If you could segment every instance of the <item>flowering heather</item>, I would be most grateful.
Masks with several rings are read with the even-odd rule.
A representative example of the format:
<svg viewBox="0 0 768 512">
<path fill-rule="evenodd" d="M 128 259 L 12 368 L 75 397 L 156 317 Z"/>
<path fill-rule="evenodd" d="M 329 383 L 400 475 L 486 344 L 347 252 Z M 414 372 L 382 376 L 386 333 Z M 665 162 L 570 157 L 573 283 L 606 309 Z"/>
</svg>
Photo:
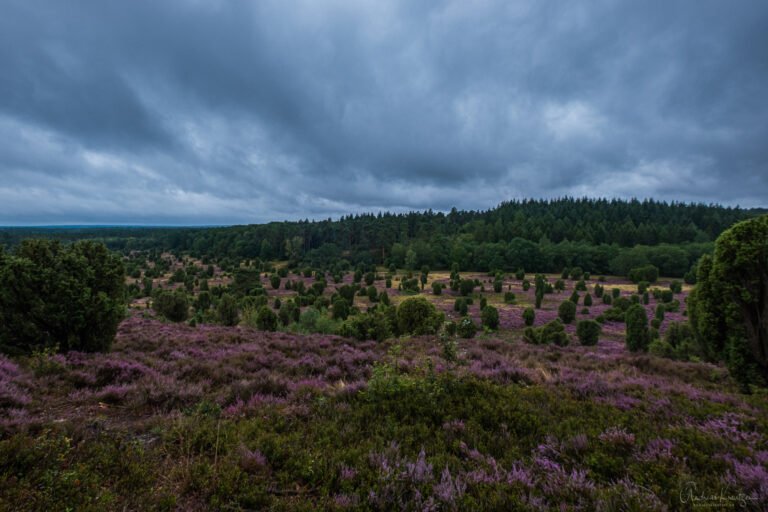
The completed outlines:
<svg viewBox="0 0 768 512">
<path fill-rule="evenodd" d="M 86 509 L 108 491 L 117 509 L 446 510 L 658 510 L 679 509 L 680 491 L 691 481 L 700 489 L 746 496 L 755 510 L 768 507 L 765 489 L 768 464 L 768 404 L 764 395 L 743 396 L 722 366 L 627 353 L 623 339 L 623 322 L 606 322 L 596 347 L 533 345 L 521 341 L 522 310 L 534 302 L 533 289 L 522 293 L 519 281 L 510 279 L 518 304 L 501 304 L 503 294 L 485 294 L 500 309 L 501 331 L 457 342 L 456 356 L 446 361 L 439 337 L 429 336 L 362 342 L 331 335 L 303 335 L 215 325 L 169 324 L 135 312 L 123 322 L 109 354 L 78 353 L 13 360 L 0 356 L 0 476 L 0 500 L 0 509 L 15 509 L 16 503 L 37 503 L 54 510 L 64 502 L 73 509 Z M 557 317 L 557 305 L 571 294 L 548 294 L 533 324 L 539 326 Z M 454 296 L 447 289 L 434 301 L 451 316 Z M 596 299 L 588 314 L 577 313 L 577 318 L 594 318 L 609 307 Z M 605 287 L 624 286 L 624 296 L 631 286 L 616 280 Z M 479 321 L 479 300 L 469 310 Z M 488 290 L 487 275 L 477 274 Z"/>
</svg>

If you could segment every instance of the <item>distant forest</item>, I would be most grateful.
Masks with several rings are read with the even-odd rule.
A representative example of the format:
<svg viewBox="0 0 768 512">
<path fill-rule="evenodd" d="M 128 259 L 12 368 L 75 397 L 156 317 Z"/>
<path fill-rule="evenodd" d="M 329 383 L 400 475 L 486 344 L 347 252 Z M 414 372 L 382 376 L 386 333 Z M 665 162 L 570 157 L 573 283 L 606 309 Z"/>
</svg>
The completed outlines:
<svg viewBox="0 0 768 512">
<path fill-rule="evenodd" d="M 683 277 L 702 254 L 710 252 L 718 235 L 736 222 L 765 213 L 765 210 L 733 208 L 716 205 L 677 203 L 654 201 L 562 198 L 553 200 L 526 200 L 505 202 L 488 211 L 413 212 L 402 214 L 385 213 L 349 215 L 336 220 L 283 222 L 214 228 L 85 227 L 67 228 L 0 228 L 0 244 L 11 247 L 23 238 L 51 238 L 66 241 L 89 239 L 104 242 L 110 249 L 126 253 L 133 251 L 171 251 L 209 259 L 238 261 L 243 259 L 282 260 L 324 268 L 381 264 L 405 268 L 449 268 L 456 264 L 463 270 L 515 270 L 519 268 L 535 272 L 559 272 L 564 267 L 580 266 L 586 271 L 624 275 L 632 268 L 650 263 L 658 267 L 664 276 Z"/>
</svg>

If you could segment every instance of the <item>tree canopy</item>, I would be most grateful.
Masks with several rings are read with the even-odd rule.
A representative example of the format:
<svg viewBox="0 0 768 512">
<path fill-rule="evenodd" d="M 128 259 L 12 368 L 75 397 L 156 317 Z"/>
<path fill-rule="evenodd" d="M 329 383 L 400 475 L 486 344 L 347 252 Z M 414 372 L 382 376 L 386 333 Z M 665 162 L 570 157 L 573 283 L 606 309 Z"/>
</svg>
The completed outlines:
<svg viewBox="0 0 768 512">
<path fill-rule="evenodd" d="M 124 315 L 124 268 L 120 259 L 109 252 L 103 244 L 85 241 L 64 245 L 57 241 L 43 240 L 25 240 L 10 254 L 0 253 L 0 351 L 13 354 L 27 353 L 40 347 L 57 347 L 61 350 L 98 351 L 107 350 L 115 336 L 118 324 Z"/>
<path fill-rule="evenodd" d="M 711 360 L 725 360 L 736 378 L 743 382 L 768 382 L 768 215 L 741 222 L 728 229 L 717 239 L 713 257 L 704 256 L 698 266 L 697 284 L 689 298 L 689 315 L 694 334 L 705 356 Z"/>
</svg>

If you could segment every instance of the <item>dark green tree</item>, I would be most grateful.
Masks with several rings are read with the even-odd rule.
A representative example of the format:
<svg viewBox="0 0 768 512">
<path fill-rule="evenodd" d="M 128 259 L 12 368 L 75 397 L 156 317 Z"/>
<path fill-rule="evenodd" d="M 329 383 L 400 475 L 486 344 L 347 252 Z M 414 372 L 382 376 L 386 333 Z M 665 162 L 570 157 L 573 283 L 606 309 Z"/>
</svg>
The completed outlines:
<svg viewBox="0 0 768 512">
<path fill-rule="evenodd" d="M 527 307 L 523 312 L 523 314 L 522 314 L 524 322 L 526 326 L 531 326 L 534 324 L 535 318 L 535 312 L 533 308 Z"/>
<path fill-rule="evenodd" d="M 487 305 L 481 309 L 481 319 L 482 325 L 486 327 L 491 330 L 494 330 L 498 329 L 499 323 L 499 315 L 498 310 L 493 306 Z"/>
<path fill-rule="evenodd" d="M 178 287 L 175 291 L 165 290 L 158 290 L 153 299 L 153 309 L 158 313 L 167 319 L 174 322 L 182 322 L 188 318 L 189 303 L 187 293 L 182 289 Z"/>
<path fill-rule="evenodd" d="M 576 312 L 577 308 L 575 303 L 570 300 L 567 300 L 562 302 L 558 308 L 558 315 L 562 322 L 566 324 L 570 323 L 574 320 L 576 316 Z"/>
<path fill-rule="evenodd" d="M 21 243 L 13 254 L 0 253 L 0 351 L 12 354 L 28 353 L 39 347 L 59 347 L 60 351 L 75 350 L 92 352 L 108 350 L 125 313 L 124 268 L 121 259 L 109 252 L 103 244 L 85 241 L 66 246 L 55 241 L 41 240 L 26 240 Z"/>
<path fill-rule="evenodd" d="M 717 240 L 713 257 L 705 256 L 699 261 L 696 287 L 689 297 L 689 314 L 691 325 L 702 352 L 708 360 L 725 360 L 734 377 L 743 384 L 768 382 L 768 215 L 738 223 L 721 234 Z"/>
<path fill-rule="evenodd" d="M 634 304 L 627 308 L 625 315 L 626 331 L 626 343 L 627 347 L 631 352 L 646 351 L 650 342 L 650 334 L 648 326 L 648 320 L 645 309 L 640 304 Z"/>
<path fill-rule="evenodd" d="M 581 320 L 577 323 L 576 334 L 582 345 L 589 346 L 596 345 L 600 335 L 602 327 L 596 320 Z"/>
<path fill-rule="evenodd" d="M 230 326 L 234 326 L 238 324 L 239 320 L 238 304 L 234 296 L 228 293 L 224 293 L 220 299 L 217 308 L 217 313 L 219 320 L 223 325 Z"/>
<path fill-rule="evenodd" d="M 438 311 L 432 303 L 423 297 L 412 297 L 404 300 L 397 308 L 396 314 L 397 324 L 397 328 L 400 334 L 410 334 L 414 335 L 433 334 L 438 331 L 444 320 L 444 315 Z"/>
</svg>

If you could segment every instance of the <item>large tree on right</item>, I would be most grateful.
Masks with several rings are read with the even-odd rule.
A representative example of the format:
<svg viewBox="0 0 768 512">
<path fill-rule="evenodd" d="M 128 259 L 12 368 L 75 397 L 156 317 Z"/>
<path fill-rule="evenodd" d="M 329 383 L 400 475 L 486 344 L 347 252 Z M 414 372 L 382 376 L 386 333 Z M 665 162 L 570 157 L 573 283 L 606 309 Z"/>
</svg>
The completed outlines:
<svg viewBox="0 0 768 512">
<path fill-rule="evenodd" d="M 713 361 L 720 360 L 725 361 L 734 377 L 744 385 L 752 383 L 768 384 L 768 216 L 762 216 L 736 224 L 721 234 L 716 242 L 714 256 L 703 256 L 698 265 L 697 284 L 689 298 L 689 317 L 697 340 L 706 358 Z"/>
</svg>

